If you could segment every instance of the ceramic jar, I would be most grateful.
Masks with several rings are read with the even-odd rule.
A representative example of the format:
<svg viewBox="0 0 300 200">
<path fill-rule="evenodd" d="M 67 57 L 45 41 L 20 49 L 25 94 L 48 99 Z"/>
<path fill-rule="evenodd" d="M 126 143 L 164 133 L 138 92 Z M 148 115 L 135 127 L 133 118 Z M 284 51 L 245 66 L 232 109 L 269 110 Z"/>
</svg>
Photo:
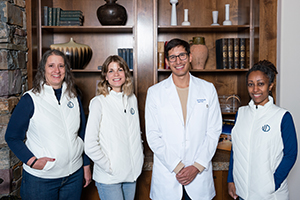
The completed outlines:
<svg viewBox="0 0 300 200">
<path fill-rule="evenodd" d="M 97 9 L 97 15 L 98 19 L 102 26 L 103 25 L 125 25 L 127 20 L 127 14 L 126 9 L 122 6 L 114 2 L 118 1 L 116 0 L 105 0 L 106 2 L 107 3 L 101 6 Z"/>
<path fill-rule="evenodd" d="M 205 44 L 205 38 L 203 37 L 193 37 L 193 40 L 190 41 L 190 51 L 192 55 L 192 59 L 191 64 L 192 69 L 204 69 L 208 56 L 208 49 L 206 45 Z"/>
<path fill-rule="evenodd" d="M 69 59 L 71 68 L 74 69 L 84 69 L 84 67 L 88 64 L 91 59 L 92 55 L 92 51 L 90 47 L 88 45 L 76 43 L 73 39 L 72 37 L 68 43 L 54 44 L 50 45 L 50 48 L 62 51 L 67 57 Z"/>
</svg>

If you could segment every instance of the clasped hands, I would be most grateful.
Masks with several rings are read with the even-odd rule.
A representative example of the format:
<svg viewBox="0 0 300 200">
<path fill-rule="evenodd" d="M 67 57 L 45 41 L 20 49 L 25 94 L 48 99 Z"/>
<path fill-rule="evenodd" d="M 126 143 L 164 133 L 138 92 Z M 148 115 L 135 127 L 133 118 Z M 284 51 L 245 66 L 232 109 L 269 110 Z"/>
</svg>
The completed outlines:
<svg viewBox="0 0 300 200">
<path fill-rule="evenodd" d="M 187 185 L 192 182 L 199 172 L 199 171 L 195 166 L 191 165 L 192 166 L 185 167 L 180 170 L 176 175 L 176 177 L 179 183 L 183 185 Z"/>
</svg>

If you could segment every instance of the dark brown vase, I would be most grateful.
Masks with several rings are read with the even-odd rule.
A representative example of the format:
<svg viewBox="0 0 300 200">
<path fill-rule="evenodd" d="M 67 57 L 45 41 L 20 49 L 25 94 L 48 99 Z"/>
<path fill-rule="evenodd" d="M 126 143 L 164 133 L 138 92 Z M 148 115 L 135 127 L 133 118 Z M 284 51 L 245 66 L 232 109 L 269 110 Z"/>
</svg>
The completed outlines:
<svg viewBox="0 0 300 200">
<path fill-rule="evenodd" d="M 69 42 L 68 43 L 52 44 L 50 46 L 51 49 L 55 49 L 60 51 L 64 53 L 69 60 L 72 69 L 84 69 L 91 59 L 92 55 L 92 51 L 90 47 L 88 45 L 77 43 L 71 38 Z"/>
<path fill-rule="evenodd" d="M 125 25 L 127 20 L 127 14 L 126 9 L 122 6 L 114 2 L 118 1 L 116 0 L 105 0 L 106 2 L 107 3 L 101 6 L 97 9 L 97 15 L 98 19 L 102 26 L 103 25 Z"/>
</svg>

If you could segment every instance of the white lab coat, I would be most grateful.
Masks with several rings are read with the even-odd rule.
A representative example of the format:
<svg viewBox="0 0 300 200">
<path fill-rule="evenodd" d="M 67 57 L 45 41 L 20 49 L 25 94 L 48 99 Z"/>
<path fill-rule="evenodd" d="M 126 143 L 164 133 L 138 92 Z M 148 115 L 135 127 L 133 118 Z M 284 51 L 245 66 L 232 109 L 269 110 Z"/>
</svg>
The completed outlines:
<svg viewBox="0 0 300 200">
<path fill-rule="evenodd" d="M 189 90 L 187 106 L 186 126 L 184 122 L 180 100 L 171 75 L 169 78 L 149 88 L 147 94 L 145 114 L 146 126 L 146 135 L 149 146 L 154 153 L 154 161 L 152 175 L 150 198 L 154 200 L 180 200 L 182 196 L 182 185 L 176 180 L 176 175 L 173 171 L 180 161 L 186 166 L 193 165 L 195 161 L 205 167 L 205 170 L 200 174 L 188 185 L 185 188 L 189 196 L 194 200 L 210 200 L 215 196 L 215 192 L 212 173 L 212 167 L 211 160 L 216 150 L 218 141 L 222 128 L 222 118 L 217 94 L 213 84 L 190 75 Z"/>
</svg>

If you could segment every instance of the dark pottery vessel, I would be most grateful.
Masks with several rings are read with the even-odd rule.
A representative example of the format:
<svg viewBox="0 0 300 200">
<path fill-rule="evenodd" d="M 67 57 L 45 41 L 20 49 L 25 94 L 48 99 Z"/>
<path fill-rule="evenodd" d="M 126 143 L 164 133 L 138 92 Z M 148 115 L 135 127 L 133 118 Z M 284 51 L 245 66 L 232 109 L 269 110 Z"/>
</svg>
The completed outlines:
<svg viewBox="0 0 300 200">
<path fill-rule="evenodd" d="M 91 59 L 92 55 L 92 51 L 90 47 L 88 45 L 77 43 L 71 38 L 69 42 L 68 43 L 54 44 L 50 45 L 50 48 L 62 51 L 66 56 L 69 59 L 70 63 L 72 69 L 84 69 Z"/>
<path fill-rule="evenodd" d="M 101 6 L 97 9 L 97 15 L 98 19 L 102 26 L 103 25 L 125 25 L 127 20 L 127 14 L 126 9 L 122 6 L 114 2 L 118 1 L 116 0 L 105 0 L 106 2 L 107 3 Z"/>
</svg>

